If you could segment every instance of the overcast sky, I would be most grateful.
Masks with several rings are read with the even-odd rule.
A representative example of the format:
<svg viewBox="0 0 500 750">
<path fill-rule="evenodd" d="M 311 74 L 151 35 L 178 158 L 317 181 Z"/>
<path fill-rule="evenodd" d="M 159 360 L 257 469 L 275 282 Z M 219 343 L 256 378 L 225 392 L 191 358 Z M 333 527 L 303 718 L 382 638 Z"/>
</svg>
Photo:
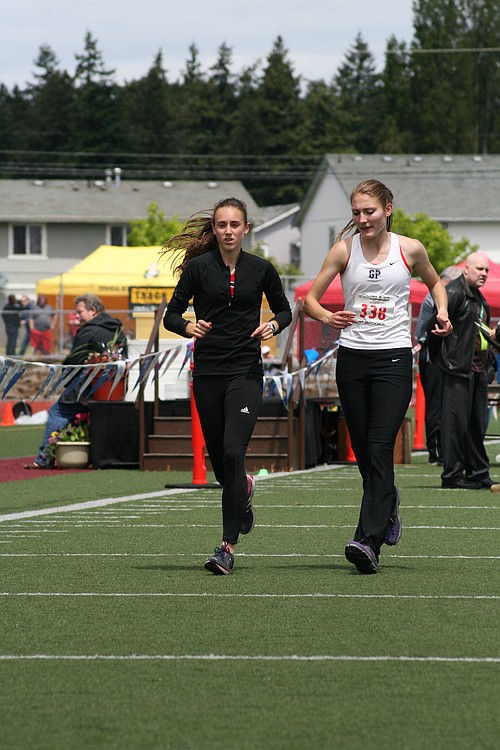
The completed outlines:
<svg viewBox="0 0 500 750">
<path fill-rule="evenodd" d="M 232 72 L 238 73 L 246 66 L 265 59 L 278 35 L 282 36 L 296 74 L 308 80 L 319 79 L 330 81 L 358 33 L 362 34 L 381 70 L 387 38 L 394 34 L 399 41 L 410 41 L 413 35 L 412 18 L 412 0 L 269 0 L 184 0 L 84 0 L 78 3 L 71 0 L 14 0 L 3 3 L 0 25 L 0 82 L 11 88 L 15 83 L 22 87 L 33 78 L 34 62 L 42 45 L 50 45 L 62 67 L 73 73 L 75 66 L 75 53 L 82 53 L 85 33 L 89 30 L 97 41 L 106 65 L 115 70 L 118 82 L 135 79 L 145 75 L 158 51 L 162 50 L 169 81 L 177 80 L 189 55 L 189 46 L 194 42 L 198 48 L 201 65 L 205 71 L 216 61 L 218 47 L 225 42 L 233 51 Z"/>
</svg>

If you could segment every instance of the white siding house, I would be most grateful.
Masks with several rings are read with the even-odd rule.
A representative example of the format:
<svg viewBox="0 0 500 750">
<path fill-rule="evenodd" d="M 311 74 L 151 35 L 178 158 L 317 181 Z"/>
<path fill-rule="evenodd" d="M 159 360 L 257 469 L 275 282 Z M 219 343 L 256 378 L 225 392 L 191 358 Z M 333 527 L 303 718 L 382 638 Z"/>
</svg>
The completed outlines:
<svg viewBox="0 0 500 750">
<path fill-rule="evenodd" d="M 466 237 L 496 262 L 500 262 L 500 155 L 475 156 L 471 155 L 442 156 L 438 155 L 370 155 L 330 154 L 325 156 L 300 207 L 295 222 L 301 233 L 301 270 L 305 276 L 313 277 L 317 274 L 337 232 L 344 227 L 350 217 L 349 194 L 361 180 L 373 178 L 380 180 L 390 188 L 395 198 L 394 205 L 413 217 L 417 213 L 425 213 L 445 226 L 455 241 Z"/>
</svg>

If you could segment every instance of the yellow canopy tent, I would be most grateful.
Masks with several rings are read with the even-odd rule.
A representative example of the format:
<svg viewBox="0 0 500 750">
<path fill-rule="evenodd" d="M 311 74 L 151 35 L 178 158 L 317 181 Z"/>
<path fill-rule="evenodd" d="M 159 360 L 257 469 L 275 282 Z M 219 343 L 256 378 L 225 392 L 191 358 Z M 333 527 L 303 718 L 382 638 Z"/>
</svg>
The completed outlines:
<svg viewBox="0 0 500 750">
<path fill-rule="evenodd" d="M 109 313 L 122 319 L 126 330 L 134 326 L 129 316 L 133 310 L 137 311 L 160 303 L 163 293 L 169 301 L 177 282 L 172 273 L 170 258 L 165 261 L 159 259 L 161 247 L 157 246 L 141 247 L 129 247 L 102 245 L 67 272 L 37 282 L 36 291 L 38 295 L 44 294 L 60 315 L 59 325 L 62 331 L 66 330 L 68 313 L 74 309 L 74 297 L 87 293 L 98 294 Z"/>
<path fill-rule="evenodd" d="M 164 262 L 158 259 L 161 248 L 157 246 L 143 247 L 127 247 L 102 245 L 66 273 L 41 280 L 37 283 L 37 294 L 45 294 L 55 300 L 62 295 L 73 297 L 86 292 L 96 294 L 102 298 L 128 298 L 129 287 L 160 287 L 173 289 L 176 282 L 171 271 L 169 261 Z"/>
</svg>

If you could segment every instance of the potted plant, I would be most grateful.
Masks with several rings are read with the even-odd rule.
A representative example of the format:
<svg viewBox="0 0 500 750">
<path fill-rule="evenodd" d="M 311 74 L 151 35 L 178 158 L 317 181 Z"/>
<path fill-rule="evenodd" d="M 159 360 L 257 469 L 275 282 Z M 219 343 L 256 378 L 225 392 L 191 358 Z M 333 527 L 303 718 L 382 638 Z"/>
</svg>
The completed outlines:
<svg viewBox="0 0 500 750">
<path fill-rule="evenodd" d="M 89 353 L 85 361 L 86 364 L 95 364 L 113 362 L 120 360 L 126 359 L 126 346 L 124 342 L 119 339 L 119 331 L 118 328 L 112 340 L 106 344 L 103 343 L 100 351 L 93 351 Z M 118 383 L 114 384 L 114 373 L 110 369 L 107 375 L 102 382 L 102 376 L 97 377 L 98 386 L 93 389 L 91 396 L 94 400 L 124 400 L 126 391 L 126 374 L 121 378 Z"/>
<path fill-rule="evenodd" d="M 89 439 L 89 426 L 90 424 L 88 412 L 83 412 L 75 415 L 74 419 L 64 428 L 53 432 L 49 439 L 49 450 L 54 457 L 59 467 L 63 469 L 74 468 L 86 468 L 89 463 L 90 442 Z"/>
</svg>

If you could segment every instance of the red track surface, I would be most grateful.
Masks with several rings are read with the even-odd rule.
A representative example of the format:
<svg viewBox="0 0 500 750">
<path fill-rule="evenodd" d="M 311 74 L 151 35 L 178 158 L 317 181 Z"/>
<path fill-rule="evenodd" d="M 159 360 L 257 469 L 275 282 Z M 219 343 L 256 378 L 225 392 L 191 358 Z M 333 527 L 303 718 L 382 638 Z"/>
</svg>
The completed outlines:
<svg viewBox="0 0 500 750">
<path fill-rule="evenodd" d="M 71 473 L 80 473 L 83 471 L 88 471 L 88 469 L 68 469 L 64 470 L 60 469 L 26 469 L 25 465 L 33 463 L 33 456 L 17 458 L 5 459 L 0 460 L 0 482 L 7 482 L 28 479 L 33 479 L 37 477 L 50 476 L 56 476 Z"/>
</svg>

